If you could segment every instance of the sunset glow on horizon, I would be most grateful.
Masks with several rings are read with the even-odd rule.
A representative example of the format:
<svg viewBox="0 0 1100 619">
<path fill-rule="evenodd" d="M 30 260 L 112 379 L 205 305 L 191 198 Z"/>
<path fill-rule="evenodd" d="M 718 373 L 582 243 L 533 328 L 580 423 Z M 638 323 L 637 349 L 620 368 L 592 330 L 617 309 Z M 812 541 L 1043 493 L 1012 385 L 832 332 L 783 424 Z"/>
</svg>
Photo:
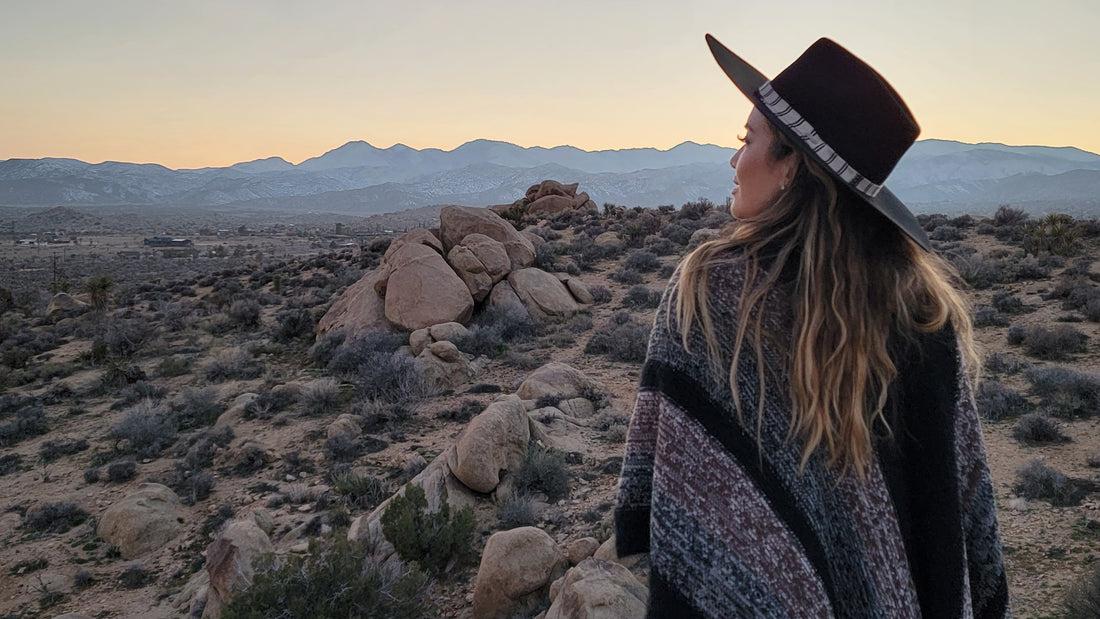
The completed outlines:
<svg viewBox="0 0 1100 619">
<path fill-rule="evenodd" d="M 570 145 L 587 150 L 650 147 L 667 149 L 685 141 L 731 146 L 751 107 L 712 61 L 702 36 L 709 31 L 767 75 L 778 73 L 821 35 L 831 37 L 877 68 L 901 93 L 922 126 L 921 138 L 1028 145 L 1072 146 L 1100 153 L 1100 55 L 1094 51 L 1093 32 L 1100 24 L 1100 7 L 1089 0 L 1054 0 L 1044 3 L 930 0 L 915 6 L 890 7 L 868 0 L 792 1 L 777 15 L 772 5 L 695 0 L 674 5 L 653 0 L 593 3 L 565 0 L 553 6 L 509 0 L 475 0 L 465 3 L 330 0 L 304 4 L 282 0 L 142 2 L 134 0 L 43 0 L 33 3 L 9 3 L 0 10 L 0 159 L 53 157 L 160 164 L 173 168 L 220 166 L 273 156 L 297 163 L 358 139 L 383 149 L 394 144 L 448 150 L 475 139 L 493 139 L 528 146 Z"/>
</svg>

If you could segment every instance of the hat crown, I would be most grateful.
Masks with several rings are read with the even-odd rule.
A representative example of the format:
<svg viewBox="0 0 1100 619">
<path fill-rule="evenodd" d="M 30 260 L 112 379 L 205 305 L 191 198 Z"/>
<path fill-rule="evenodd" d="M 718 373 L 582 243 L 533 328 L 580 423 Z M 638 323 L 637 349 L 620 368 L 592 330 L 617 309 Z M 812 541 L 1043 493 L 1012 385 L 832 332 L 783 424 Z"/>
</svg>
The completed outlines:
<svg viewBox="0 0 1100 619">
<path fill-rule="evenodd" d="M 794 62 L 771 81 L 771 88 L 810 124 L 824 142 L 863 176 L 877 184 L 883 183 L 908 148 L 915 142 L 920 130 L 913 115 L 895 90 L 870 66 L 830 39 L 822 38 L 817 41 Z"/>
</svg>

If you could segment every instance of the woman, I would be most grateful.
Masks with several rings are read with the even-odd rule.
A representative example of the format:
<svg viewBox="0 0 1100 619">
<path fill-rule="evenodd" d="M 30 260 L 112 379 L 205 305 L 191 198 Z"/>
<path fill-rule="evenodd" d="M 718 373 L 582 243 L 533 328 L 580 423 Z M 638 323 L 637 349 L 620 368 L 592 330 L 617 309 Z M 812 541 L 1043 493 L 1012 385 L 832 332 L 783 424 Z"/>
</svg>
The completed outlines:
<svg viewBox="0 0 1100 619">
<path fill-rule="evenodd" d="M 741 147 L 730 163 L 735 170 L 732 211 L 738 221 L 722 236 L 695 249 L 674 273 L 655 321 L 627 443 L 616 512 L 618 554 L 650 552 L 650 617 L 1002 617 L 1010 613 L 991 485 L 968 373 L 978 368 L 967 305 L 914 217 L 882 183 L 920 130 L 901 98 L 873 69 L 832 41 L 821 39 L 771 82 L 708 35 L 712 53 L 737 87 L 755 103 Z"/>
</svg>

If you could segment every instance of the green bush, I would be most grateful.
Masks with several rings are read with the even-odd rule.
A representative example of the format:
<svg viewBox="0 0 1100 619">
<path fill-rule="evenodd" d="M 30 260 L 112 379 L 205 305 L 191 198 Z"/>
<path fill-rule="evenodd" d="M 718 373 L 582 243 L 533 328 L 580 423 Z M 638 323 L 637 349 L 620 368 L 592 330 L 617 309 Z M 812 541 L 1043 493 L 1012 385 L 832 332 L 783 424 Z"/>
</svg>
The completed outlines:
<svg viewBox="0 0 1100 619">
<path fill-rule="evenodd" d="M 254 562 L 255 572 L 252 585 L 239 593 L 222 609 L 223 619 L 266 619 L 270 617 L 312 619 L 332 617 L 394 619 L 429 617 L 436 614 L 429 597 L 431 582 L 424 574 L 401 564 L 376 564 L 366 549 L 338 537 L 330 543 L 313 546 L 308 556 L 292 555 L 281 558 L 271 554 L 259 556 Z"/>
<path fill-rule="evenodd" d="M 473 541 L 476 525 L 473 509 L 469 507 L 458 510 L 452 519 L 445 495 L 437 512 L 427 512 L 427 500 L 423 489 L 415 484 L 408 484 L 405 489 L 405 493 L 394 497 L 381 519 L 383 533 L 401 558 L 414 563 L 430 573 L 439 574 L 452 562 L 462 564 L 473 556 Z"/>
</svg>

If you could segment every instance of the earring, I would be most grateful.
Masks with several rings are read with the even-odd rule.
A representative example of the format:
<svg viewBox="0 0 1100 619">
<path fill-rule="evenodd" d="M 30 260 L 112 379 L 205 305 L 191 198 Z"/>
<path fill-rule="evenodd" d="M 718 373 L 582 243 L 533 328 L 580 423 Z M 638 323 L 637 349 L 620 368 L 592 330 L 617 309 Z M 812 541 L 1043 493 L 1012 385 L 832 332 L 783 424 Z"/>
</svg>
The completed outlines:
<svg viewBox="0 0 1100 619">
<path fill-rule="evenodd" d="M 781 191 L 785 191 L 787 185 L 784 181 L 782 184 L 781 182 Z"/>
</svg>

